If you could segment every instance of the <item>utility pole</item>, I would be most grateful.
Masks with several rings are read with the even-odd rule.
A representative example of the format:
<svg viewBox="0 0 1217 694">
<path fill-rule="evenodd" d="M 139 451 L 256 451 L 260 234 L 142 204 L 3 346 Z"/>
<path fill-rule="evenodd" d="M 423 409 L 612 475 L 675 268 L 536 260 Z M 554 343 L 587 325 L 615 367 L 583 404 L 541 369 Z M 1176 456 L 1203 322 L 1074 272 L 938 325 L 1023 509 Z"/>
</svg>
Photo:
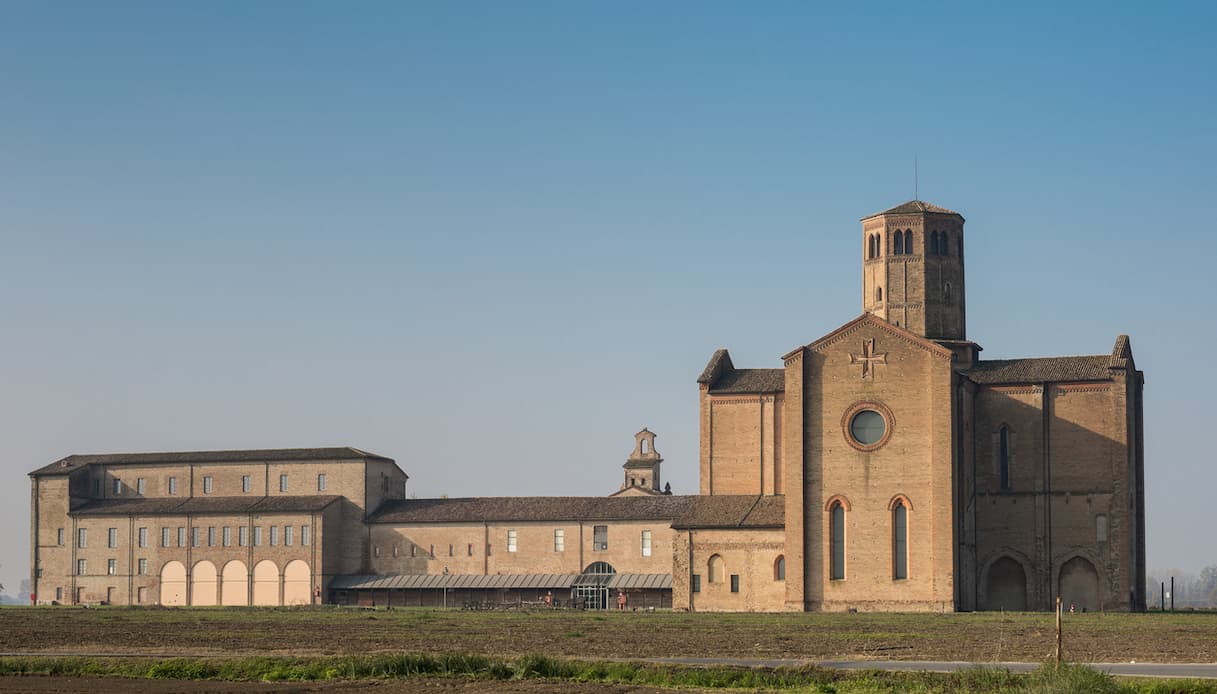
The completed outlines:
<svg viewBox="0 0 1217 694">
<path fill-rule="evenodd" d="M 1062 663 L 1062 598 L 1058 595 L 1056 599 L 1056 644 L 1055 661 L 1058 666 Z"/>
</svg>

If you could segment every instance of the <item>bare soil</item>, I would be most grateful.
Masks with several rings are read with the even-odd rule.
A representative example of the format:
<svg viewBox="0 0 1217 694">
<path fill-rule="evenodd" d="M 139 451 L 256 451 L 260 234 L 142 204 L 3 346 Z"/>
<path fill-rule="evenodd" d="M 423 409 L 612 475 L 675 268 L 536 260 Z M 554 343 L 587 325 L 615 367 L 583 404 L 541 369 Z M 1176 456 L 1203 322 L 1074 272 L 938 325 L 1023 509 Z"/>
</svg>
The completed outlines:
<svg viewBox="0 0 1217 694">
<path fill-rule="evenodd" d="M 1053 616 L 1046 614 L 714 614 L 552 611 L 488 613 L 416 609 L 369 612 L 332 608 L 281 609 L 233 608 L 156 609 L 0 608 L 0 653 L 248 656 L 255 655 L 339 655 L 377 652 L 470 653 L 510 657 L 531 653 L 581 658 L 730 657 L 734 658 L 946 660 L 985 662 L 1045 660 L 1054 650 Z M 1217 662 L 1217 613 L 1169 614 L 1089 614 L 1065 615 L 1065 657 L 1082 662 Z"/>
<path fill-rule="evenodd" d="M 257 694 L 302 694 L 316 692 L 347 694 L 396 694 L 420 692 L 441 694 L 671 694 L 671 690 L 625 685 L 597 684 L 535 680 L 517 681 L 433 678 L 414 678 L 407 680 L 384 680 L 283 683 L 191 681 L 168 681 L 112 678 L 36 677 L 0 677 L 0 692 L 18 692 L 34 694 L 55 694 L 89 692 L 93 694 L 242 694 L 250 692 Z M 695 693 L 703 690 L 681 690 Z"/>
</svg>

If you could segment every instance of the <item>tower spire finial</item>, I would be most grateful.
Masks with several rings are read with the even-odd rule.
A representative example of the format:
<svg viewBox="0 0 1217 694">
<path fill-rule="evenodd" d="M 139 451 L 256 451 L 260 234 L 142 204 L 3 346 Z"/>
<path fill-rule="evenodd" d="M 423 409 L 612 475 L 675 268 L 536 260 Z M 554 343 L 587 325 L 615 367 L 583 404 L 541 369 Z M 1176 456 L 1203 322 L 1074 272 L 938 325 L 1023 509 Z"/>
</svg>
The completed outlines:
<svg viewBox="0 0 1217 694">
<path fill-rule="evenodd" d="M 916 153 L 915 152 L 914 161 L 914 178 L 915 186 L 914 199 L 915 201 L 919 200 L 918 160 Z"/>
</svg>

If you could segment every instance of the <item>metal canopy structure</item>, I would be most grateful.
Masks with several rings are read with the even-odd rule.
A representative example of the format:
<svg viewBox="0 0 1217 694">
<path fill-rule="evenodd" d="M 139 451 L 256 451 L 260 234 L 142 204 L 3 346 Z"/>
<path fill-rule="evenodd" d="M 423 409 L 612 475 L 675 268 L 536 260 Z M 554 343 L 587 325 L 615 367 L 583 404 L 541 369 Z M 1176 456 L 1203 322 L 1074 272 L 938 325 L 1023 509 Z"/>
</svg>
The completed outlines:
<svg viewBox="0 0 1217 694">
<path fill-rule="evenodd" d="M 597 585 L 612 589 L 633 590 L 670 590 L 672 586 L 672 574 L 622 574 L 501 574 L 497 575 L 419 574 L 384 575 L 340 575 L 335 577 L 329 585 L 330 590 L 426 590 L 569 589 L 577 585 Z"/>
</svg>

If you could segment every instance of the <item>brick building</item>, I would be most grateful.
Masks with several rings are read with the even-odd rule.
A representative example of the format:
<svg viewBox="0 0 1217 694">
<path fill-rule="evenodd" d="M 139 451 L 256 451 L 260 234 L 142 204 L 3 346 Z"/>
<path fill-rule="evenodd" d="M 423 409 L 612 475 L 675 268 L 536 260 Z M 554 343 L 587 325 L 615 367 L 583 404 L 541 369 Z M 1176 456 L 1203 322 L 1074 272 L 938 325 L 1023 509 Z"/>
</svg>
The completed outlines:
<svg viewBox="0 0 1217 694">
<path fill-rule="evenodd" d="M 736 369 L 727 350 L 716 351 L 700 377 L 700 487 L 697 496 L 673 496 L 663 490 L 654 433 L 638 432 L 619 489 L 607 497 L 407 498 L 405 473 L 390 459 L 351 448 L 71 456 L 32 472 L 32 590 L 40 602 L 193 605 L 272 605 L 335 602 L 416 605 L 552 600 L 608 608 L 623 594 L 631 606 L 724 611 L 1049 609 L 1058 595 L 1078 609 L 1141 610 L 1145 604 L 1142 386 L 1127 336 L 1118 337 L 1109 355 L 983 361 L 966 331 L 963 217 L 957 213 L 916 200 L 861 220 L 862 316 L 787 354 L 779 368 Z"/>
</svg>

